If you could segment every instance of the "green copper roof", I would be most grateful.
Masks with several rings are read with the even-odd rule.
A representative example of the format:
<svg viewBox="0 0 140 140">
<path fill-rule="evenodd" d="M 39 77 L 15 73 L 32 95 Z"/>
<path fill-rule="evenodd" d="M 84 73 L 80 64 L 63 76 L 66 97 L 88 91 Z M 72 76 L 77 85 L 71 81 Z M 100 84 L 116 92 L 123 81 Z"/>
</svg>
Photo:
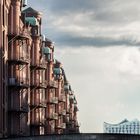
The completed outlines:
<svg viewBox="0 0 140 140">
<path fill-rule="evenodd" d="M 28 22 L 31 26 L 35 26 L 39 24 L 36 18 L 34 17 L 26 17 L 25 20 L 27 24 Z"/>
<path fill-rule="evenodd" d="M 61 68 L 54 68 L 54 74 L 58 75 L 62 74 L 62 72 Z"/>
<path fill-rule="evenodd" d="M 46 55 L 49 54 L 51 54 L 51 52 L 50 48 L 46 47 L 42 47 L 42 53 Z"/>
</svg>

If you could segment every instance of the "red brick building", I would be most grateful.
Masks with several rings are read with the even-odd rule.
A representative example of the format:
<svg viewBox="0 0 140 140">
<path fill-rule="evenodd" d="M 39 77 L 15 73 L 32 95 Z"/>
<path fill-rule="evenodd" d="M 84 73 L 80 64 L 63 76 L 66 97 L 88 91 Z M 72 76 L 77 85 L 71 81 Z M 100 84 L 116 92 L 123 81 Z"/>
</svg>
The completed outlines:
<svg viewBox="0 0 140 140">
<path fill-rule="evenodd" d="M 1 0 L 0 3 L 0 63 L 1 67 L 0 72 L 0 113 L 0 137 L 17 136 L 41 135 L 54 134 L 79 133 L 79 127 L 77 119 L 77 111 L 78 111 L 76 98 L 67 79 L 63 68 L 61 63 L 54 58 L 54 45 L 52 41 L 46 38 L 41 32 L 41 28 L 42 14 L 35 10 L 30 7 L 22 11 L 22 8 L 27 5 L 26 0 Z"/>
</svg>

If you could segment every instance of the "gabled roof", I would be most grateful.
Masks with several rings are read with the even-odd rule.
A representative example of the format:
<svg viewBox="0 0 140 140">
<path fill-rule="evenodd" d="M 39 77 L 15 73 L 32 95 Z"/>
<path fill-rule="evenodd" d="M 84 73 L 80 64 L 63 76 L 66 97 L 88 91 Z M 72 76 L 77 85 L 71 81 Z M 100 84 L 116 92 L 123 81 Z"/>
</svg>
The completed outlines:
<svg viewBox="0 0 140 140">
<path fill-rule="evenodd" d="M 40 14 L 40 12 L 33 9 L 34 8 L 29 7 L 21 12 L 25 13 L 29 13 Z"/>
<path fill-rule="evenodd" d="M 46 42 L 51 43 L 53 43 L 50 39 L 46 38 L 46 40 L 45 38 Z"/>
</svg>

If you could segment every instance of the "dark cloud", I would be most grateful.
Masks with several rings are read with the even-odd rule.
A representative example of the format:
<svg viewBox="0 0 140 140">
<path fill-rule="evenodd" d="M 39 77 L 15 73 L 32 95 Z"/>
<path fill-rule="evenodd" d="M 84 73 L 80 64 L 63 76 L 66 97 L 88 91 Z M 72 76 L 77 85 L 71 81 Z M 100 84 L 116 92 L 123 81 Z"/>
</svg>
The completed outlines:
<svg viewBox="0 0 140 140">
<path fill-rule="evenodd" d="M 75 13 L 73 12 L 83 11 L 93 8 L 93 9 L 99 7 L 100 3 L 99 0 L 73 0 L 69 1 L 65 0 L 40 0 L 40 3 L 38 4 L 34 2 L 36 0 L 30 0 L 29 3 L 31 5 L 35 6 L 35 7 L 40 5 L 41 7 L 45 7 L 49 10 L 57 14 L 63 13 L 66 12 L 70 12 Z"/>
<path fill-rule="evenodd" d="M 83 46 L 95 46 L 99 47 L 108 46 L 116 46 L 120 45 L 133 46 L 139 46 L 140 44 L 140 43 L 136 41 L 129 37 L 121 37 L 120 33 L 114 33 L 121 28 L 121 32 L 124 36 L 127 36 L 128 28 L 123 30 L 122 27 L 124 27 L 134 22 L 139 22 L 140 16 L 140 10 L 138 5 L 136 4 L 140 1 L 138 0 L 102 0 L 42 0 L 38 1 L 34 0 L 30 0 L 29 5 L 43 13 L 43 33 L 47 34 L 47 36 L 53 40 L 60 46 L 72 46 L 76 47 Z M 85 27 L 87 27 L 91 28 L 92 32 L 88 37 L 75 35 L 78 32 L 74 29 L 70 31 L 67 31 L 67 30 L 71 24 L 76 25 L 76 26 L 86 30 Z M 79 14 L 83 14 L 84 15 L 80 21 L 77 21 L 75 17 Z M 91 37 L 96 35 L 95 29 L 100 27 L 100 35 L 97 35 L 97 37 Z M 52 24 L 52 22 L 54 23 L 58 21 L 58 20 L 62 19 L 62 23 L 57 25 Z M 109 37 L 107 33 L 110 28 L 111 30 L 110 35 Z M 116 36 L 120 36 L 119 39 L 115 39 L 114 35 Z M 133 35 L 133 29 L 130 29 L 130 30 Z M 83 35 L 83 33 L 79 31 L 79 34 Z M 106 37 L 104 37 L 105 35 L 105 28 L 106 30 Z M 66 28 L 60 28 L 60 26 L 63 27 L 63 26 Z M 86 36 L 88 36 L 88 34 L 86 31 Z M 54 17 L 50 19 L 49 17 Z M 72 32 L 73 33 L 68 33 L 68 32 Z M 75 21 L 72 20 L 75 19 Z M 69 21 L 67 22 L 64 21 Z"/>
<path fill-rule="evenodd" d="M 116 46 L 124 45 L 127 46 L 140 46 L 140 42 L 130 37 L 121 37 L 116 39 L 116 38 L 98 36 L 96 37 L 92 37 L 78 36 L 67 34 L 64 35 L 59 37 L 54 38 L 54 39 L 58 45 L 58 46 L 62 47 L 64 46 L 79 47 L 84 46 L 99 47 Z"/>
<path fill-rule="evenodd" d="M 74 16 L 79 13 L 90 12 L 94 12 L 94 13 L 90 18 L 95 21 L 107 22 L 108 23 L 113 22 L 113 24 L 118 23 L 118 24 L 122 22 L 128 22 L 133 21 L 138 19 L 138 16 L 140 19 L 140 15 L 138 14 L 140 11 L 139 7 L 137 6 L 137 2 L 140 0 L 132 0 L 134 1 L 128 0 L 123 0 L 123 2 L 120 0 L 69 0 L 40 0 L 40 1 L 35 3 L 35 0 L 30 0 L 29 3 L 29 5 L 34 7 L 43 12 L 49 12 L 55 16 L 60 16 L 59 18 L 63 15 L 65 14 L 70 15 L 68 14 L 73 14 L 73 16 Z"/>
</svg>

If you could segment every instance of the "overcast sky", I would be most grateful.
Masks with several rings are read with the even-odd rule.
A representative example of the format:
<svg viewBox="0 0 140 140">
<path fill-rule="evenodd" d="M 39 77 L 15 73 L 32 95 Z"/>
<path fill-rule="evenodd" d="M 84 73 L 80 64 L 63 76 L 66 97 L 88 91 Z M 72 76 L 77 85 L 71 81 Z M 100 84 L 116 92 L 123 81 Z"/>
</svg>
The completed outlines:
<svg viewBox="0 0 140 140">
<path fill-rule="evenodd" d="M 55 57 L 62 62 L 69 80 L 76 95 L 78 102 L 79 110 L 78 115 L 78 119 L 81 125 L 80 130 L 83 132 L 103 132 L 103 122 L 113 123 L 117 123 L 126 118 L 130 120 L 137 118 L 140 120 L 140 49 L 140 10 L 139 6 L 140 2 L 139 0 L 28 0 L 28 5 L 37 10 L 43 12 L 43 20 L 42 33 L 55 42 Z"/>
</svg>

